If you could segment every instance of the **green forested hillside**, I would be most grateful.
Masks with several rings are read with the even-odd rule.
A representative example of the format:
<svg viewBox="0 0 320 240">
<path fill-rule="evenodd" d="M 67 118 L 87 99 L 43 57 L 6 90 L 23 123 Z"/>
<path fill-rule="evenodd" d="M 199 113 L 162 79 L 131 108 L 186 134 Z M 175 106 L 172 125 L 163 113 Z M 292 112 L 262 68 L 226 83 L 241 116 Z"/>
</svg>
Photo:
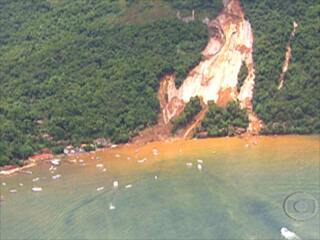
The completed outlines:
<svg viewBox="0 0 320 240">
<path fill-rule="evenodd" d="M 309 0 L 305 1 L 297 0 L 261 0 L 257 1 L 247 0 L 243 0 L 244 9 L 247 17 L 250 21 L 253 29 L 255 39 L 254 46 L 254 56 L 256 72 L 256 86 L 254 96 L 254 109 L 267 126 L 264 133 L 320 133 L 320 66 L 319 62 L 320 56 L 320 47 L 319 43 L 320 35 L 320 2 L 315 0 Z M 285 58 L 285 49 L 289 39 L 292 49 L 292 60 L 285 78 L 285 83 L 282 89 L 278 91 L 279 77 L 281 72 L 282 64 Z M 293 28 L 292 24 L 295 20 L 299 25 L 296 31 L 295 37 L 290 40 L 290 34 Z"/>
<path fill-rule="evenodd" d="M 73 1 L 53 0 L 48 1 L 36 0 L 19 1 L 3 0 L 0 4 L 0 79 L 1 83 L 0 94 L 0 165 L 16 161 L 22 159 L 44 147 L 57 147 L 69 143 L 76 144 L 89 141 L 97 137 L 110 137 L 115 142 L 124 142 L 146 126 L 154 123 L 159 109 L 156 94 L 161 76 L 169 72 L 175 73 L 178 80 L 183 78 L 189 69 L 199 61 L 201 52 L 207 41 L 207 28 L 200 20 L 187 24 L 179 20 L 175 16 L 178 9 L 184 14 L 191 14 L 184 2 L 156 1 L 110 1 L 100 0 L 96 1 L 82 0 Z M 213 12 L 218 12 L 221 5 L 210 1 L 190 1 L 197 14 L 212 16 Z"/>
<path fill-rule="evenodd" d="M 207 30 L 205 25 L 201 23 L 202 18 L 207 16 L 212 18 L 222 9 L 222 0 L 156 0 L 152 1 L 118 0 L 28 0 L 22 1 L 0 0 L 0 165 L 17 162 L 44 147 L 59 149 L 70 142 L 75 145 L 85 142 L 89 142 L 98 137 L 109 137 L 115 142 L 124 142 L 143 128 L 154 123 L 160 106 L 156 97 L 160 77 L 169 72 L 176 74 L 179 84 L 188 70 L 200 60 L 200 53 L 207 42 Z M 305 1 L 243 0 L 244 9 L 252 25 L 255 37 L 256 86 L 254 104 L 255 110 L 267 125 L 266 133 L 312 133 L 320 131 L 319 102 L 319 19 L 320 4 L 313 0 Z M 277 87 L 286 45 L 289 40 L 293 19 L 300 23 L 296 35 L 291 41 L 293 58 L 286 76 L 284 88 L 279 91 Z M 190 15 L 193 8 L 196 12 L 196 21 L 186 24 L 176 18 L 176 10 L 180 11 L 182 16 Z"/>
</svg>

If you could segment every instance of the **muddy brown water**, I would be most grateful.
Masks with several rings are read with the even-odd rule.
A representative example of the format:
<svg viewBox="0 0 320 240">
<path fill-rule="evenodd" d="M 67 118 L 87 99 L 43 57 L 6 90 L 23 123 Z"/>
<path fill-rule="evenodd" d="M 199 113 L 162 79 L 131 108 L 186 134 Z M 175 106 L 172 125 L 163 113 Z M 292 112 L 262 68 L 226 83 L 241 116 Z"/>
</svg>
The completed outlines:
<svg viewBox="0 0 320 240">
<path fill-rule="evenodd" d="M 9 177 L 1 177 L 1 183 L 6 182 L 5 186 L 1 185 L 1 194 L 5 200 L 0 205 L 0 239 L 7 239 L 281 239 L 280 231 L 281 227 L 286 227 L 304 239 L 319 239 L 319 213 L 310 219 L 301 221 L 294 218 L 297 210 L 290 207 L 284 211 L 285 198 L 294 193 L 301 192 L 311 195 L 318 201 L 320 196 L 319 149 L 319 136 L 280 136 L 278 137 L 258 137 L 254 139 L 224 138 L 193 140 L 182 140 L 150 143 L 142 146 L 131 145 L 68 158 L 71 160 L 76 159 L 78 163 L 69 163 L 65 159 L 53 174 L 49 170 L 50 166 L 47 162 L 31 169 L 33 175 L 19 174 Z M 42 192 L 35 193 L 30 190 L 34 186 L 43 188 Z M 197 167 L 197 160 L 203 160 L 201 172 Z M 53 180 L 51 176 L 61 174 L 61 179 Z M 119 181 L 118 189 L 113 188 L 113 181 Z M 312 203 L 304 211 L 312 211 Z M 17 189 L 17 193 L 9 193 L 13 189 Z M 110 210 L 111 203 L 116 209 Z M 188 167 L 186 163 L 192 163 L 192 167 Z M 35 182 L 31 181 L 35 178 L 40 178 Z M 80 158 L 85 164 L 79 163 Z"/>
</svg>

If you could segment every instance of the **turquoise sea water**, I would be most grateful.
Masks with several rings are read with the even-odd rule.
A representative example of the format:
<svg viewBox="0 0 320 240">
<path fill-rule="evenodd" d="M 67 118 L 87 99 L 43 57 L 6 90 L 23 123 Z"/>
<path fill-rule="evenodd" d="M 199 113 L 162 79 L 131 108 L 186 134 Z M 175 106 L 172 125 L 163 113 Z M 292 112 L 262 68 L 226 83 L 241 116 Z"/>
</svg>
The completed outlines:
<svg viewBox="0 0 320 240">
<path fill-rule="evenodd" d="M 309 220 L 297 220 L 290 215 L 300 214 L 289 208 L 289 214 L 283 210 L 285 199 L 292 193 L 303 192 L 314 197 L 319 203 L 320 191 L 320 169 L 319 136 L 291 136 L 289 137 L 261 137 L 251 142 L 243 139 L 231 138 L 179 141 L 164 143 L 153 143 L 142 147 L 132 146 L 103 151 L 78 157 L 85 160 L 85 166 L 65 162 L 52 174 L 48 170 L 50 166 L 47 162 L 31 169 L 32 175 L 22 173 L 9 177 L 1 177 L 1 182 L 6 182 L 5 186 L 1 185 L 1 194 L 5 199 L 0 206 L 0 239 L 281 239 L 280 231 L 281 227 L 286 227 L 304 239 L 320 239 L 319 213 Z M 37 193 L 31 192 L 32 186 L 41 186 L 44 191 Z M 197 159 L 203 160 L 202 171 L 197 170 Z M 52 180 L 50 176 L 61 173 L 61 179 Z M 114 189 L 112 184 L 115 180 L 119 181 L 119 189 Z M 102 171 L 96 164 L 103 164 L 107 171 Z M 110 202 L 116 207 L 113 211 L 109 209 Z M 191 169 L 186 166 L 187 162 L 193 162 Z M 146 157 L 144 164 L 136 162 Z M 104 187 L 103 191 L 96 191 L 97 187 Z M 16 189 L 18 193 L 10 193 L 10 189 Z M 313 211 L 311 204 L 305 211 Z M 31 181 L 36 177 L 41 179 L 36 182 Z M 132 188 L 125 188 L 130 183 Z M 154 151 L 160 153 L 155 156 Z M 97 156 L 102 160 L 95 160 Z"/>
</svg>

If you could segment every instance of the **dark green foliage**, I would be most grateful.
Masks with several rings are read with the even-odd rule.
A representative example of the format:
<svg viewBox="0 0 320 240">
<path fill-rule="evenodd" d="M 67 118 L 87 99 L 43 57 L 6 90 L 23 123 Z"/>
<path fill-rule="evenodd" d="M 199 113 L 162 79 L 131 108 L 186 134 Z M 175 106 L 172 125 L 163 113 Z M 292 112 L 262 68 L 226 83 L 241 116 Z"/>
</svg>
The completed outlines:
<svg viewBox="0 0 320 240">
<path fill-rule="evenodd" d="M 200 53 L 207 41 L 207 31 L 205 25 L 200 22 L 204 16 L 214 17 L 222 7 L 221 0 L 131 1 L 80 0 L 70 1 L 22 1 L 0 0 L 0 11 L 0 165 L 15 163 L 44 147 L 52 148 L 56 153 L 60 153 L 63 145 L 71 143 L 75 146 L 98 137 L 109 137 L 115 142 L 125 142 L 139 131 L 155 122 L 159 107 L 156 95 L 160 78 L 166 73 L 175 73 L 178 86 L 186 74 L 200 59 Z M 242 0 L 245 12 L 252 25 L 255 39 L 254 59 L 256 64 L 256 86 L 254 96 L 254 109 L 266 124 L 265 133 L 320 133 L 320 68 L 319 25 L 320 3 L 315 0 L 302 1 L 296 0 Z M 286 75 L 284 88 L 279 91 L 277 87 L 285 52 L 285 47 L 290 39 L 293 57 Z M 186 24 L 175 18 L 176 11 L 180 10 L 183 16 L 190 15 L 193 8 L 196 12 L 197 21 Z M 299 23 L 295 38 L 289 39 L 293 20 Z M 222 126 L 222 130 L 216 129 L 215 135 L 230 134 Z"/>
<path fill-rule="evenodd" d="M 282 134 L 295 133 L 303 134 L 310 133 L 319 133 L 320 119 L 320 65 L 319 65 L 320 53 L 319 41 L 320 37 L 319 29 L 320 23 L 320 5 L 319 1 L 313 0 L 304 1 L 294 0 L 285 0 L 281 1 L 273 0 L 261 0 L 257 1 L 243 0 L 244 9 L 246 14 L 252 25 L 254 34 L 254 55 L 256 74 L 256 86 L 254 96 L 254 109 L 267 126 L 263 133 L 276 133 Z M 282 66 L 285 56 L 285 51 L 286 45 L 290 41 L 293 56 L 286 74 L 284 87 L 280 90 L 277 89 Z M 291 38 L 290 34 L 293 28 L 292 24 L 295 20 L 299 25 L 296 31 L 295 37 Z"/>
<path fill-rule="evenodd" d="M 86 147 L 85 145 L 83 149 L 87 152 L 94 151 L 96 149 L 93 145 L 89 144 L 86 145 Z"/>
<path fill-rule="evenodd" d="M 248 70 L 246 65 L 247 64 L 243 63 L 240 69 L 240 71 L 238 75 L 238 78 L 237 89 L 239 93 L 242 85 L 243 85 L 244 81 L 246 78 L 248 74 Z"/>
<path fill-rule="evenodd" d="M 197 97 L 192 97 L 188 103 L 186 105 L 183 111 L 180 115 L 176 117 L 171 121 L 173 125 L 172 131 L 175 132 L 179 129 L 184 127 L 194 119 L 194 118 L 201 110 L 202 109 L 201 102 L 200 98 L 196 96 Z"/>
<path fill-rule="evenodd" d="M 0 165 L 22 159 L 44 147 L 51 148 L 58 145 L 70 144 L 77 145 L 84 142 L 89 142 L 98 137 L 109 137 L 115 142 L 125 142 L 139 131 L 155 122 L 160 107 L 156 95 L 160 79 L 165 73 L 174 72 L 178 79 L 182 79 L 190 68 L 200 60 L 200 53 L 207 41 L 207 27 L 199 21 L 187 24 L 175 18 L 175 13 L 170 17 L 139 23 L 121 22 L 129 10 L 118 1 L 82 1 L 12 1 L 6 0 L 0 2 L 0 23 L 2 27 L 0 33 L 0 149 Z M 152 6 L 149 1 L 140 1 L 139 8 L 149 11 Z M 153 2 L 166 8 L 165 2 Z M 49 134 L 49 139 L 42 136 Z M 60 153 L 60 148 L 54 151 Z"/>
<path fill-rule="evenodd" d="M 201 122 L 201 126 L 197 131 L 204 131 L 208 132 L 208 136 L 232 136 L 236 134 L 236 130 L 240 128 L 243 129 L 247 128 L 249 122 L 247 113 L 245 109 L 240 109 L 238 102 L 231 102 L 225 107 L 218 107 L 214 102 L 210 102 L 208 111 L 205 117 Z"/>
<path fill-rule="evenodd" d="M 64 147 L 65 146 L 53 146 L 52 148 L 51 146 L 52 153 L 55 154 L 59 154 L 63 153 Z"/>
</svg>

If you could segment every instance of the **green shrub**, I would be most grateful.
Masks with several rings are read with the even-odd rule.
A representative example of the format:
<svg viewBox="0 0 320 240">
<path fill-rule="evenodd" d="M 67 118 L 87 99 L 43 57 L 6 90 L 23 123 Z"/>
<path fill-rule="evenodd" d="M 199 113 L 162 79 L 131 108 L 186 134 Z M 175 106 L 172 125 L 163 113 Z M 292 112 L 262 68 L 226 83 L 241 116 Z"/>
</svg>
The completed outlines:
<svg viewBox="0 0 320 240">
<path fill-rule="evenodd" d="M 59 154 L 63 153 L 64 147 L 62 146 L 54 146 L 50 148 L 52 149 L 50 150 L 54 153 L 52 154 Z"/>
<path fill-rule="evenodd" d="M 87 152 L 94 151 L 95 149 L 95 147 L 93 145 L 89 144 L 88 144 L 82 148 Z"/>
</svg>

